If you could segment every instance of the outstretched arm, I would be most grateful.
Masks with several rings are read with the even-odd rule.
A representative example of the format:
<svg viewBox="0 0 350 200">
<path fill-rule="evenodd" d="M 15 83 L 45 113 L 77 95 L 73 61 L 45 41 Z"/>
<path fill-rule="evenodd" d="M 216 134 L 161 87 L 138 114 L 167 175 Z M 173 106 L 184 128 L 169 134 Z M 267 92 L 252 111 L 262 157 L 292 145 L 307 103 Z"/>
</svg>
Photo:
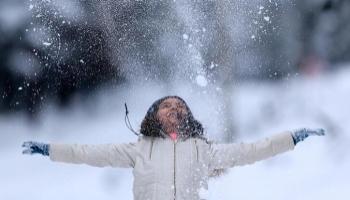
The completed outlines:
<svg viewBox="0 0 350 200">
<path fill-rule="evenodd" d="M 211 148 L 211 168 L 216 169 L 223 169 L 242 165 L 251 164 L 257 161 L 263 160 L 281 153 L 291 150 L 293 150 L 295 145 L 307 137 L 311 135 L 324 135 L 324 129 L 299 129 L 299 130 L 277 134 L 271 137 L 263 139 L 253 143 L 249 143 L 217 144 L 213 144 Z"/>
<path fill-rule="evenodd" d="M 122 144 L 112 144 L 90 145 L 64 144 L 47 144 L 35 142 L 25 142 L 22 146 L 26 149 L 22 152 L 25 154 L 36 154 L 36 153 L 44 155 L 49 156 L 52 161 L 71 163 L 78 164 L 85 164 L 98 167 L 112 166 L 113 167 L 133 167 L 135 162 L 136 152 L 136 147 L 134 143 Z"/>
</svg>

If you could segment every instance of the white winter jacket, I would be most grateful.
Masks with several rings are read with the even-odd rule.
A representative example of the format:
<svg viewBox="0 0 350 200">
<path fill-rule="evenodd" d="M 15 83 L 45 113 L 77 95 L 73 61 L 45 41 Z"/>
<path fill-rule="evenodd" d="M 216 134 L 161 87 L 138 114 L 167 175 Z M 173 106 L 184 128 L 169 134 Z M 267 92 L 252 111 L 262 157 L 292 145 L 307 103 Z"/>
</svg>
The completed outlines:
<svg viewBox="0 0 350 200">
<path fill-rule="evenodd" d="M 209 177 L 219 170 L 230 168 L 236 166 L 254 163 L 256 161 L 262 160 L 280 153 L 285 152 L 294 148 L 293 140 L 290 132 L 284 132 L 254 143 L 243 143 L 221 144 L 209 143 L 202 139 L 197 138 L 179 139 L 175 142 L 169 138 L 157 138 L 141 136 L 136 143 L 120 144 L 84 145 L 50 144 L 50 160 L 55 161 L 80 164 L 86 164 L 99 167 L 111 166 L 112 167 L 118 167 L 133 168 L 134 181 L 133 186 L 134 200 L 196 200 L 203 199 L 200 195 L 199 191 L 208 189 L 207 182 Z"/>
</svg>

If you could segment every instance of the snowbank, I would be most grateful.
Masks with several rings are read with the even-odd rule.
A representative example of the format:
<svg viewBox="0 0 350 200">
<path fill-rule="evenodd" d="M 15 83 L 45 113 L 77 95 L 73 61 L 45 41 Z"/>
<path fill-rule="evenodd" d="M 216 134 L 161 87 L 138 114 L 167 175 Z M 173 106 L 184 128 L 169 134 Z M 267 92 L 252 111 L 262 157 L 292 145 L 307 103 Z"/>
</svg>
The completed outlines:
<svg viewBox="0 0 350 200">
<path fill-rule="evenodd" d="M 310 138 L 299 144 L 294 151 L 248 166 L 234 168 L 225 176 L 210 181 L 208 199 L 230 200 L 235 199 L 264 199 L 277 200 L 316 199 L 320 200 L 345 199 L 349 197 L 350 162 L 349 151 L 350 140 L 346 125 L 350 123 L 350 115 L 348 103 L 350 96 L 350 68 L 343 68 L 343 70 L 310 79 L 298 77 L 276 84 L 268 83 L 245 83 L 234 87 L 233 106 L 238 134 L 237 141 L 253 141 L 280 131 L 303 127 L 324 127 L 327 131 L 327 136 Z M 77 103 L 69 109 L 63 111 L 53 107 L 48 107 L 43 110 L 39 119 L 34 123 L 19 114 L 8 116 L 0 116 L 0 130 L 1 140 L 0 153 L 2 162 L 0 168 L 0 199 L 33 199 L 38 200 L 85 199 L 132 199 L 132 175 L 130 169 L 95 168 L 83 165 L 74 165 L 53 163 L 41 156 L 21 156 L 21 143 L 27 140 L 75 143 L 133 142 L 136 138 L 124 125 L 124 101 L 128 102 L 132 122 L 137 129 L 149 105 L 156 99 L 170 93 L 158 85 L 136 86 L 130 89 L 121 88 L 103 91 L 95 98 L 82 105 L 77 97 Z M 211 105 L 215 102 L 204 89 L 198 91 L 180 86 L 171 91 L 185 98 L 193 110 L 195 116 L 205 125 L 208 135 L 213 138 L 220 134 L 214 131 L 219 129 L 220 116 Z"/>
</svg>

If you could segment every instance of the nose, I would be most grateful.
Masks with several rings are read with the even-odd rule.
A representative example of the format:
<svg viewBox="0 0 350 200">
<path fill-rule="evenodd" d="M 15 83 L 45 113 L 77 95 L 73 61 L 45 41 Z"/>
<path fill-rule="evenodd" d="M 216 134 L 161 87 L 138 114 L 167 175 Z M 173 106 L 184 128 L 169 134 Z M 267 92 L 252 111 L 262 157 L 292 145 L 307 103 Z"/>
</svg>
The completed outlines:
<svg viewBox="0 0 350 200">
<path fill-rule="evenodd" d="M 174 110 L 175 108 L 176 110 L 177 106 L 173 104 L 172 103 L 170 109 Z"/>
</svg>

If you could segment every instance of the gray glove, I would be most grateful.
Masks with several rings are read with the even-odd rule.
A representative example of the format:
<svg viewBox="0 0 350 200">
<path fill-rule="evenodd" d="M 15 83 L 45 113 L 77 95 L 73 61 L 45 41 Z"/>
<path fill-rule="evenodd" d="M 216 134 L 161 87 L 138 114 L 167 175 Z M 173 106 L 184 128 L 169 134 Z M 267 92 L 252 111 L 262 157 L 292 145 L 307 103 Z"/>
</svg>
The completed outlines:
<svg viewBox="0 0 350 200">
<path fill-rule="evenodd" d="M 26 148 L 21 152 L 24 154 L 31 154 L 29 155 L 36 154 L 41 154 L 45 156 L 49 156 L 49 151 L 50 145 L 48 144 L 36 142 L 31 141 L 27 141 L 22 144 L 22 147 Z"/>
<path fill-rule="evenodd" d="M 324 136 L 325 134 L 325 130 L 323 129 L 315 129 L 301 128 L 303 129 L 298 129 L 292 132 L 292 135 L 295 146 L 298 142 L 302 141 L 309 136 L 315 135 L 320 136 Z"/>
</svg>

